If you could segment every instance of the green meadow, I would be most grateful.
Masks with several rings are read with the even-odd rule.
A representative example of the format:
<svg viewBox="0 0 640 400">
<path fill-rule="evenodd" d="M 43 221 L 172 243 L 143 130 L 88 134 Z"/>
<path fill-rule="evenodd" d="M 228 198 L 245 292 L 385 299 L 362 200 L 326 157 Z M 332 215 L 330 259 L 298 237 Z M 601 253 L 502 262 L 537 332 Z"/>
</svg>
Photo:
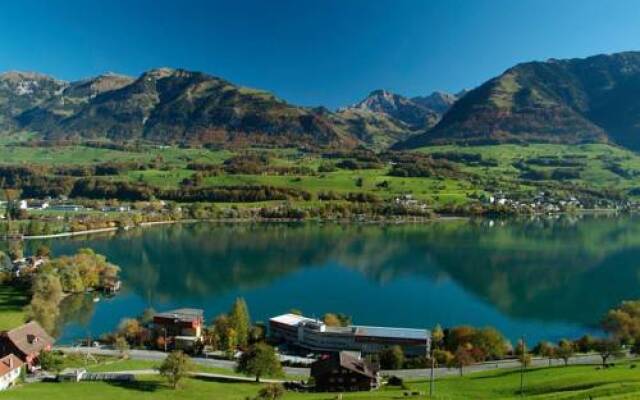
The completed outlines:
<svg viewBox="0 0 640 400">
<path fill-rule="evenodd" d="M 604 370 L 592 365 L 528 369 L 524 375 L 524 392 L 520 393 L 520 369 L 492 371 L 438 379 L 435 384 L 435 399 L 448 400 L 460 400 L 475 399 L 484 400 L 529 398 L 533 399 L 574 400 L 591 399 L 636 399 L 640 397 L 640 375 L 630 362 L 621 362 L 614 367 Z M 137 381 L 129 383 L 84 382 L 78 383 L 40 383 L 28 384 L 0 393 L 0 399 L 52 399 L 85 399 L 89 400 L 118 399 L 197 399 L 240 400 L 257 395 L 261 385 L 251 383 L 228 383 L 213 379 L 195 378 L 185 380 L 181 388 L 174 391 L 158 376 L 140 375 Z M 428 391 L 428 381 L 412 381 L 406 383 L 406 389 L 398 387 L 388 387 L 372 392 L 342 394 L 342 400 L 371 399 L 387 400 L 405 398 L 425 398 Z M 289 392 L 283 398 L 287 400 L 331 400 L 336 398 L 336 394 L 326 393 L 299 393 Z M 412 397 L 411 392 L 421 393 Z"/>
</svg>

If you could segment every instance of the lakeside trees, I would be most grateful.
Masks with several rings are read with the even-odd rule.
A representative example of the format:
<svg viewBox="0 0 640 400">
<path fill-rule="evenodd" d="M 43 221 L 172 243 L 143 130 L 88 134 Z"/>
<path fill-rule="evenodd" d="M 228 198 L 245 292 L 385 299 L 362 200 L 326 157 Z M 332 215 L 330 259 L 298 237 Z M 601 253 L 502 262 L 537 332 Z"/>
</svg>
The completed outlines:
<svg viewBox="0 0 640 400">
<path fill-rule="evenodd" d="M 50 260 L 40 267 L 30 278 L 31 301 L 26 311 L 29 319 L 35 319 L 42 325 L 44 329 L 51 333 L 55 331 L 57 319 L 60 313 L 59 306 L 65 294 L 81 293 L 87 290 L 99 289 L 104 287 L 117 278 L 119 268 L 107 262 L 106 257 L 96 254 L 93 250 L 85 248 L 79 250 L 74 256 L 62 256 Z"/>
</svg>

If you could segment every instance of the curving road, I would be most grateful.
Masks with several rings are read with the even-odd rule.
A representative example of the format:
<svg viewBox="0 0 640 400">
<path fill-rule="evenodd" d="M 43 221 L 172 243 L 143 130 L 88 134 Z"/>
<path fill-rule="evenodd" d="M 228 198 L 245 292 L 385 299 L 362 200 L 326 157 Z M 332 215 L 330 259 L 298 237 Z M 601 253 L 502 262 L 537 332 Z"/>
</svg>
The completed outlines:
<svg viewBox="0 0 640 400">
<path fill-rule="evenodd" d="M 476 372 L 500 369 L 519 368 L 520 364 L 517 360 L 509 359 L 475 364 L 464 368 L 464 372 Z M 118 356 L 120 351 L 104 347 L 75 347 L 59 346 L 54 349 L 67 353 L 77 353 L 107 356 Z M 163 352 L 151 350 L 138 350 L 134 349 L 128 351 L 130 359 L 139 360 L 162 361 L 168 354 Z M 407 379 L 424 379 L 429 377 L 430 369 L 410 369 L 406 370 L 381 371 L 382 374 L 393 375 Z M 235 361 L 198 357 L 193 357 L 192 360 L 199 365 L 232 370 L 237 366 Z M 579 354 L 569 359 L 569 364 L 573 365 L 580 364 L 590 364 L 597 365 L 602 362 L 599 354 Z M 283 367 L 284 371 L 288 376 L 307 377 L 310 373 L 310 368 Z M 434 369 L 435 378 L 459 374 L 458 368 L 443 368 Z M 533 358 L 531 365 L 538 367 L 550 365 L 549 359 Z M 233 378 L 234 380 L 247 379 L 242 377 L 233 377 L 222 374 L 208 374 L 211 378 L 222 379 Z M 551 360 L 551 366 L 564 365 L 563 360 Z"/>
</svg>

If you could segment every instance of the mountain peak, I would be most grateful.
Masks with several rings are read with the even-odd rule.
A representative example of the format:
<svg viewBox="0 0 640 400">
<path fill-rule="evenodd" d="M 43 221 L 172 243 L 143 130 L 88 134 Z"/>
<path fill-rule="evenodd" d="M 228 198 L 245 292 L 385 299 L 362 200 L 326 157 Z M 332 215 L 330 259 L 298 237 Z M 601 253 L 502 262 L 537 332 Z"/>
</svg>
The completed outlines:
<svg viewBox="0 0 640 400">
<path fill-rule="evenodd" d="M 408 98 L 383 89 L 372 90 L 366 98 L 355 104 L 344 109 L 358 110 L 384 114 L 416 129 L 422 129 L 429 128 L 437 122 L 455 100 L 456 96 L 441 92 L 437 92 L 430 96 L 424 97 Z"/>
</svg>

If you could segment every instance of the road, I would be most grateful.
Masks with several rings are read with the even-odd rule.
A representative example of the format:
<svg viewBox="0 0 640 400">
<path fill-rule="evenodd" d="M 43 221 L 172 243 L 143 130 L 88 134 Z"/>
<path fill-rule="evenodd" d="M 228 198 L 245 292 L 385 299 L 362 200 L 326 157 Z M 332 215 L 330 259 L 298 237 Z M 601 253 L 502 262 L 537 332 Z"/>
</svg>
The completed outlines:
<svg viewBox="0 0 640 400">
<path fill-rule="evenodd" d="M 500 360 L 498 361 L 475 364 L 464 368 L 464 372 L 475 372 L 514 368 L 520 367 L 520 363 L 516 360 Z M 119 356 L 119 351 L 110 348 L 80 347 L 70 347 L 63 346 L 54 348 L 67 353 L 89 353 L 93 355 L 112 356 Z M 423 379 L 429 377 L 430 369 L 411 369 L 407 370 L 380 371 L 384 375 L 394 375 L 406 379 Z M 129 358 L 136 360 L 142 360 L 161 361 L 166 357 L 166 353 L 159 351 L 129 349 Z M 193 357 L 192 360 L 199 365 L 233 370 L 236 364 L 234 361 L 199 357 Z M 601 364 L 601 357 L 596 354 L 580 354 L 569 359 L 569 364 Z M 308 368 L 283 367 L 285 375 L 300 377 L 308 377 L 311 372 Z M 441 377 L 459 374 L 459 370 L 455 368 L 443 368 L 434 369 L 434 377 Z M 549 359 L 533 358 L 530 365 L 538 367 L 549 365 Z M 237 378 L 221 374 L 210 374 L 213 379 Z M 563 360 L 551 360 L 551 365 L 564 365 Z"/>
<path fill-rule="evenodd" d="M 59 346 L 54 349 L 69 353 L 77 353 L 107 356 L 119 356 L 120 352 L 116 350 L 108 348 Z M 160 351 L 132 349 L 128 351 L 129 358 L 137 360 L 162 361 L 168 354 Z M 192 357 L 193 362 L 203 366 L 233 370 L 236 364 L 234 361 L 199 357 Z M 304 377 L 309 376 L 309 368 L 304 368 L 283 367 L 284 371 L 286 375 Z"/>
</svg>

